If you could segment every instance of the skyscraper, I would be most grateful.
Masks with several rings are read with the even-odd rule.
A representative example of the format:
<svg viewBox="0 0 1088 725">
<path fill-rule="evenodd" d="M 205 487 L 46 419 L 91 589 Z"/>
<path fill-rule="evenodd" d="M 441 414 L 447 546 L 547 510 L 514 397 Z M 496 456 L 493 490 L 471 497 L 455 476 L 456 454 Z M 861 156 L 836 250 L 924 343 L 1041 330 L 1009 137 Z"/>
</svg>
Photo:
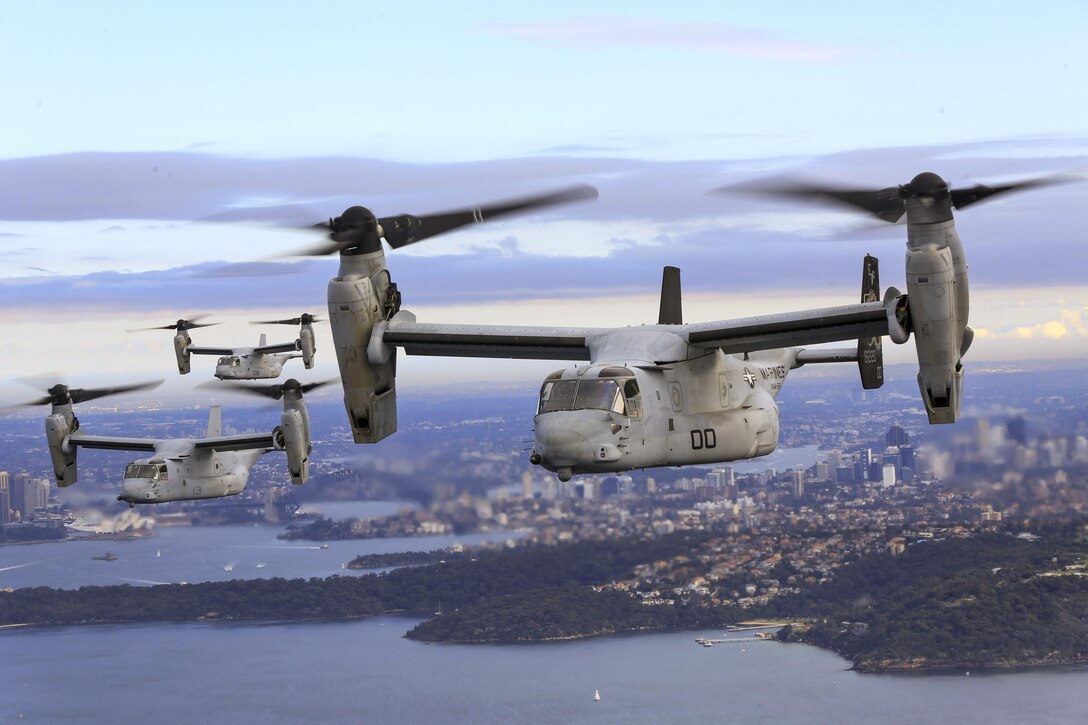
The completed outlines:
<svg viewBox="0 0 1088 725">
<path fill-rule="evenodd" d="M 902 427 L 897 424 L 893 424 L 888 431 L 886 435 L 886 445 L 889 447 L 896 447 L 909 445 L 910 440 L 910 436 Z"/>
<path fill-rule="evenodd" d="M 804 480 L 805 474 L 803 469 L 798 468 L 790 472 L 790 474 L 792 481 L 792 493 L 795 498 L 802 498 L 805 492 L 804 485 Z"/>
<path fill-rule="evenodd" d="M 1021 445 L 1027 445 L 1027 424 L 1025 419 L 1021 415 L 1010 419 L 1006 423 L 1006 429 L 1007 437 L 1012 440 Z"/>
<path fill-rule="evenodd" d="M 0 471 L 0 524 L 6 524 L 11 522 L 12 518 L 10 488 L 10 479 L 8 471 Z"/>
</svg>

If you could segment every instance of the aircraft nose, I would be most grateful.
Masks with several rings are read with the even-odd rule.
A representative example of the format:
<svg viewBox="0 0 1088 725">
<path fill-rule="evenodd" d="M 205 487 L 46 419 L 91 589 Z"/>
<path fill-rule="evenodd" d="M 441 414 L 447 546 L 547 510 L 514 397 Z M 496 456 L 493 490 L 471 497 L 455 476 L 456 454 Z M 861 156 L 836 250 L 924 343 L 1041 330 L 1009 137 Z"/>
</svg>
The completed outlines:
<svg viewBox="0 0 1088 725">
<path fill-rule="evenodd" d="M 548 468 L 556 468 L 588 465 L 613 458 L 611 452 L 615 447 L 610 425 L 612 420 L 605 413 L 573 411 L 542 414 L 535 420 L 535 448 Z M 610 452 L 604 457 L 598 455 L 603 445 Z"/>
<path fill-rule="evenodd" d="M 137 479 L 125 479 L 122 483 L 122 492 L 118 499 L 132 503 L 152 501 L 157 497 L 151 488 L 148 481 Z"/>
</svg>

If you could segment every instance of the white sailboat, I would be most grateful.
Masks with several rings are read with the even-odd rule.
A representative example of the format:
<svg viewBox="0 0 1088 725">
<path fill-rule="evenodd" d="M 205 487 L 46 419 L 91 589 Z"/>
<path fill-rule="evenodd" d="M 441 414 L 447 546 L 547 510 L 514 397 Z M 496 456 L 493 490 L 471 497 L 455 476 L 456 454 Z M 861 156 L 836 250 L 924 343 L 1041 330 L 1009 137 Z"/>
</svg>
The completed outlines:
<svg viewBox="0 0 1088 725">
<path fill-rule="evenodd" d="M 156 552 L 155 556 L 158 558 L 159 557 L 161 557 L 161 550 L 157 549 Z"/>
<path fill-rule="evenodd" d="M 600 701 L 601 699 L 600 693 L 599 690 L 595 690 L 594 696 L 593 697 L 594 701 Z"/>
</svg>

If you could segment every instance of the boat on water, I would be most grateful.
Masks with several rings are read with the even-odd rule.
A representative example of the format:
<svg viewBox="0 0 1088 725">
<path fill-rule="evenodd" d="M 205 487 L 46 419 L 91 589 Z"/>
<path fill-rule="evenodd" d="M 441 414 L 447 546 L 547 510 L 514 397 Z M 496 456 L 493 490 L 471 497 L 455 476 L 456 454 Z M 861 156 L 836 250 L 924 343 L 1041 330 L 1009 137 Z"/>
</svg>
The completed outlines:
<svg viewBox="0 0 1088 725">
<path fill-rule="evenodd" d="M 233 571 L 234 565 L 233 563 L 229 563 L 224 566 L 224 570 L 228 572 L 229 572 Z"/>
<path fill-rule="evenodd" d="M 119 559 L 112 551 L 108 551 L 102 555 L 95 555 L 91 557 L 92 560 L 113 561 Z"/>
<path fill-rule="evenodd" d="M 326 543 L 322 543 L 324 544 L 321 544 L 320 548 L 324 550 L 329 549 L 329 545 Z"/>
<path fill-rule="evenodd" d="M 594 701 L 600 701 L 601 699 L 600 693 L 599 690 L 595 690 L 594 696 L 593 697 Z"/>
<path fill-rule="evenodd" d="M 266 563 L 262 562 L 256 564 L 256 568 L 260 569 L 266 567 L 267 565 Z"/>
<path fill-rule="evenodd" d="M 157 548 L 155 556 L 158 558 L 159 557 L 161 557 L 161 550 L 158 550 Z"/>
</svg>

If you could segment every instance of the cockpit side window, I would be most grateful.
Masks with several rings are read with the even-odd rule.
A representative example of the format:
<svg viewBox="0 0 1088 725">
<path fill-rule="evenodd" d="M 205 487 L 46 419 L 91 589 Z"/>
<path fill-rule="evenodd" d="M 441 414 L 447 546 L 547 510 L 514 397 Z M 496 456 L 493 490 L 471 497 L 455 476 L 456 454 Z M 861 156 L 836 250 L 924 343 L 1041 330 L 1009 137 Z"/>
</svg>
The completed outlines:
<svg viewBox="0 0 1088 725">
<path fill-rule="evenodd" d="M 544 383 L 541 390 L 538 413 L 542 413 L 572 409 L 577 380 L 549 380 Z"/>
<path fill-rule="evenodd" d="M 629 378 L 623 384 L 623 394 L 626 400 L 627 408 L 627 414 L 631 417 L 643 417 L 642 404 L 640 390 L 636 378 Z"/>
<path fill-rule="evenodd" d="M 168 470 L 167 465 L 164 463 L 158 465 L 156 480 L 167 480 L 168 474 Z"/>
<path fill-rule="evenodd" d="M 160 467 L 152 464 L 134 464 L 127 465 L 125 472 L 124 478 L 141 478 L 159 480 Z M 162 469 L 161 479 L 166 479 L 165 464 L 161 464 L 161 471 Z"/>
</svg>

